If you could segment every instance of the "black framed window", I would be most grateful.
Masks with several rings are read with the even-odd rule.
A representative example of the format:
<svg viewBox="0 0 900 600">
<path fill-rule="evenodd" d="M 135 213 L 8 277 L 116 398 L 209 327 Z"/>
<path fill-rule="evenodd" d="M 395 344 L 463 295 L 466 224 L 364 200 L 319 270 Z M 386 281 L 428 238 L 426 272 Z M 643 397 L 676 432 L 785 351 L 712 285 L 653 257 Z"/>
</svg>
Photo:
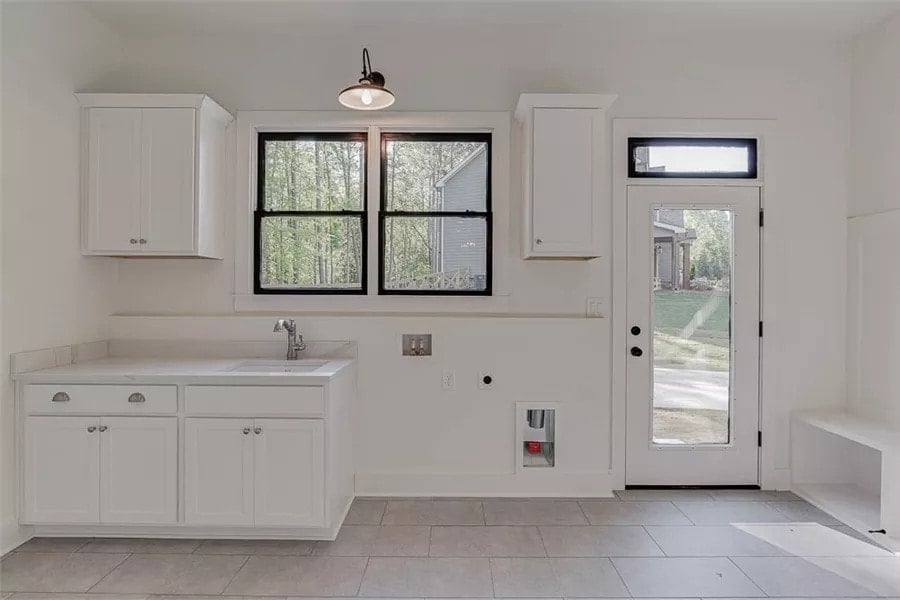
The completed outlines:
<svg viewBox="0 0 900 600">
<path fill-rule="evenodd" d="M 381 133 L 381 172 L 379 280 L 379 293 L 401 295 L 490 295 L 492 270 L 491 159 L 491 135 L 478 133 Z"/>
<path fill-rule="evenodd" d="M 257 206 L 254 215 L 254 293 L 259 294 L 366 294 L 366 169 L 367 137 L 365 133 L 262 132 L 258 135 Z"/>
<path fill-rule="evenodd" d="M 643 137 L 628 139 L 628 178 L 724 178 L 755 179 L 757 175 L 757 140 L 753 138 L 710 138 Z"/>
</svg>

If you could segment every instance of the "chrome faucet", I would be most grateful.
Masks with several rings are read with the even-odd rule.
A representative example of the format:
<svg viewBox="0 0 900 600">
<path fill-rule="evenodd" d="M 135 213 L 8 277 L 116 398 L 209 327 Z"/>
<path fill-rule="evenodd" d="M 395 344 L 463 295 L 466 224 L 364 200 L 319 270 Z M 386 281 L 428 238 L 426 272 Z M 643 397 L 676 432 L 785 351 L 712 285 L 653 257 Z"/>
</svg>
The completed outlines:
<svg viewBox="0 0 900 600">
<path fill-rule="evenodd" d="M 296 325 L 294 319 L 279 319 L 275 324 L 273 332 L 287 331 L 288 344 L 286 356 L 286 360 L 298 360 L 298 353 L 306 349 L 306 344 L 304 343 L 302 334 L 298 334 Z"/>
</svg>

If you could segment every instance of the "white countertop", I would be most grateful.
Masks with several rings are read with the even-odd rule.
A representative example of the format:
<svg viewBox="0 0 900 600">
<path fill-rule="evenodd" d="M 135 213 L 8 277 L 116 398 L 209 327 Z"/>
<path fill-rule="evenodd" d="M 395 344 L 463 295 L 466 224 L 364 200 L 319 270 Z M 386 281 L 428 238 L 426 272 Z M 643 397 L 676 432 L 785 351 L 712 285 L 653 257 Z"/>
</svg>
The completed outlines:
<svg viewBox="0 0 900 600">
<path fill-rule="evenodd" d="M 65 383 L 104 384 L 127 383 L 156 384 L 163 383 L 239 385 L 286 385 L 313 386 L 325 384 L 341 371 L 355 363 L 354 359 L 346 358 L 303 359 L 290 363 L 300 365 L 311 360 L 321 360 L 324 364 L 312 370 L 300 372 L 262 371 L 236 371 L 232 370 L 248 363 L 287 363 L 279 359 L 236 359 L 154 358 L 123 358 L 119 357 L 85 361 L 62 366 L 19 373 L 13 376 L 16 381 L 34 384 L 54 384 Z"/>
</svg>

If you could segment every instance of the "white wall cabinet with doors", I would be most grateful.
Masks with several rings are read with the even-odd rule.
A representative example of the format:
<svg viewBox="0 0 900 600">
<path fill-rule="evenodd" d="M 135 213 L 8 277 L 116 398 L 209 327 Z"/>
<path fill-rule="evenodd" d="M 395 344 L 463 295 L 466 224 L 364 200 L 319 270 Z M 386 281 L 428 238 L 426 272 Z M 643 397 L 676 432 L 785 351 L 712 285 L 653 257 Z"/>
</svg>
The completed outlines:
<svg viewBox="0 0 900 600">
<path fill-rule="evenodd" d="M 521 94 L 514 114 L 521 128 L 523 191 L 523 257 L 527 259 L 591 259 L 601 255 L 603 229 L 602 216 L 605 197 L 608 193 L 607 110 L 615 99 L 615 95 L 589 94 Z"/>
<path fill-rule="evenodd" d="M 200 94 L 76 94 L 83 110 L 82 177 L 82 251 L 88 255 L 131 256 L 169 256 L 222 258 L 224 253 L 224 212 L 226 208 L 226 130 L 232 116 L 207 96 Z"/>
</svg>

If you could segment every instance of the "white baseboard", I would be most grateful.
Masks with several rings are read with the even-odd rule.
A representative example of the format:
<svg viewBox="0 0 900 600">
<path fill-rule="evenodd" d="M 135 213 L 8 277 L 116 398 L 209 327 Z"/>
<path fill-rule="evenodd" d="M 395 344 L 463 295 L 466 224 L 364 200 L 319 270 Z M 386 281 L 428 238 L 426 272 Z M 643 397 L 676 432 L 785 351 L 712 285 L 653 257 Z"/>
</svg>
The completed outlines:
<svg viewBox="0 0 900 600">
<path fill-rule="evenodd" d="M 461 497 L 612 497 L 612 479 L 609 473 L 573 474 L 561 474 L 544 471 L 515 474 L 447 474 L 403 473 L 356 473 L 356 496 L 439 497 L 457 496 Z"/>
<path fill-rule="evenodd" d="M 3 555 L 31 539 L 34 535 L 34 529 L 30 526 L 20 526 L 16 520 L 9 520 L 0 523 L 0 555 Z"/>
</svg>

